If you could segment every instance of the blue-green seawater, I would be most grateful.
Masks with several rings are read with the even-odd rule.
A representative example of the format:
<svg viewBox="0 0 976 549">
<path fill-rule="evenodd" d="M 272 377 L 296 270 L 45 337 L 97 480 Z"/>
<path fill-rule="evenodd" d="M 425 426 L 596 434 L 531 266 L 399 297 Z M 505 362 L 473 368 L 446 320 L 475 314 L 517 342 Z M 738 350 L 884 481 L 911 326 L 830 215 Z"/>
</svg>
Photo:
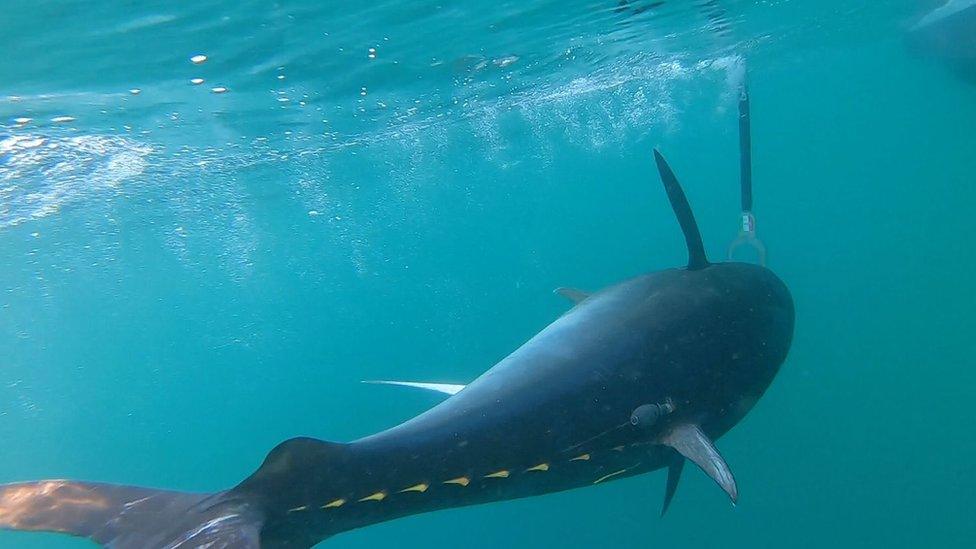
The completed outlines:
<svg viewBox="0 0 976 549">
<path fill-rule="evenodd" d="M 688 470 L 668 516 L 658 519 L 664 484 L 663 472 L 566 493 L 411 517 L 336 536 L 323 547 L 508 548 L 971 547 L 976 535 L 976 463 L 973 210 L 976 203 L 976 88 L 934 58 L 909 48 L 904 34 L 926 6 L 909 0 L 875 2 L 726 1 L 720 23 L 696 2 L 669 2 L 643 12 L 619 10 L 616 0 L 517 2 L 116 2 L 6 2 L 0 28 L 0 482 L 47 478 L 73 478 L 197 491 L 223 490 L 251 473 L 274 444 L 299 434 L 343 442 L 395 425 L 440 401 L 433 394 L 360 384 L 367 378 L 469 382 L 567 309 L 553 287 L 599 288 L 632 275 L 683 264 L 685 246 L 657 178 L 650 151 L 660 146 L 684 183 L 712 258 L 723 258 L 738 222 L 737 78 L 745 63 L 752 94 L 756 214 L 772 267 L 790 287 L 797 305 L 796 332 L 791 354 L 770 390 L 746 419 L 718 442 L 740 485 L 736 508 L 700 471 Z M 49 534 L 1 532 L 1 547 L 81 548 L 91 542 Z"/>
</svg>

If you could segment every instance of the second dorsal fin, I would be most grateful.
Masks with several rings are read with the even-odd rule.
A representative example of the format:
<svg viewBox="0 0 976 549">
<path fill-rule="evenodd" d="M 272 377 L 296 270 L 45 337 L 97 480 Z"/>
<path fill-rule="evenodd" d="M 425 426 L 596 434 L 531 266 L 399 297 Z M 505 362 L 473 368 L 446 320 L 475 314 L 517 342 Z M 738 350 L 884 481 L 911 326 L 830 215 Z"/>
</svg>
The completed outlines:
<svg viewBox="0 0 976 549">
<path fill-rule="evenodd" d="M 673 210 L 680 225 L 685 238 L 689 256 L 688 269 L 693 270 L 703 269 L 709 265 L 704 249 L 700 233 L 692 211 L 685 195 L 674 173 L 661 153 L 655 148 L 654 155 L 658 170 Z"/>
</svg>

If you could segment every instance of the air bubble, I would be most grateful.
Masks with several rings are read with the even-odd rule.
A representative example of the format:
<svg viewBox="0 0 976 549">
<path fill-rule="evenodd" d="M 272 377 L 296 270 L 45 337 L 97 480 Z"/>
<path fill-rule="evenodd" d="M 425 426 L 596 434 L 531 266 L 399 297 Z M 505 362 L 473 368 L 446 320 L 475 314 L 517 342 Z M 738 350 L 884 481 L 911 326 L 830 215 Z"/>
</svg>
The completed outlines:
<svg viewBox="0 0 976 549">
<path fill-rule="evenodd" d="M 190 58 L 190 60 L 193 64 L 197 64 L 198 65 L 204 63 L 208 59 L 206 55 L 195 55 Z"/>
<path fill-rule="evenodd" d="M 503 68 L 515 63 L 520 59 L 517 55 L 510 55 L 493 60 L 493 64 L 498 67 Z"/>
</svg>

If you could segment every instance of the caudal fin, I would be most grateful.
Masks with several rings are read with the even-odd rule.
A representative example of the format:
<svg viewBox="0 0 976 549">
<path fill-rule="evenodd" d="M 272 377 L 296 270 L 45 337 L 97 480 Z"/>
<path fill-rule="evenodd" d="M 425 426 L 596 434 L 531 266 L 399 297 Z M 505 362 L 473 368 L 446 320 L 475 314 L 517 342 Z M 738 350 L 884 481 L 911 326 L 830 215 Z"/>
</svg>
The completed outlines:
<svg viewBox="0 0 976 549">
<path fill-rule="evenodd" d="M 0 529 L 58 532 L 88 538 L 111 549 L 185 549 L 203 547 L 211 549 L 256 549 L 260 547 L 261 516 L 245 502 L 222 494 L 195 494 L 116 485 L 58 480 L 0 485 Z"/>
</svg>

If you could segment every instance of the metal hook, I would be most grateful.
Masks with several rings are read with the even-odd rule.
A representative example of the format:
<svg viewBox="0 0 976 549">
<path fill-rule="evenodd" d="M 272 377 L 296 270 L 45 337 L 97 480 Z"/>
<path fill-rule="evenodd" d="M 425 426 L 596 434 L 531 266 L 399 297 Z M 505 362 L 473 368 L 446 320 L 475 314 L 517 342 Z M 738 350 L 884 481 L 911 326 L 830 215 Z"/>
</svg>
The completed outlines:
<svg viewBox="0 0 976 549">
<path fill-rule="evenodd" d="M 749 211 L 742 212 L 741 223 L 738 236 L 730 245 L 728 251 L 728 259 L 732 261 L 735 250 L 743 246 L 747 246 L 755 250 L 759 257 L 760 265 L 766 266 L 766 248 L 756 234 L 756 220 L 754 214 Z"/>
</svg>

